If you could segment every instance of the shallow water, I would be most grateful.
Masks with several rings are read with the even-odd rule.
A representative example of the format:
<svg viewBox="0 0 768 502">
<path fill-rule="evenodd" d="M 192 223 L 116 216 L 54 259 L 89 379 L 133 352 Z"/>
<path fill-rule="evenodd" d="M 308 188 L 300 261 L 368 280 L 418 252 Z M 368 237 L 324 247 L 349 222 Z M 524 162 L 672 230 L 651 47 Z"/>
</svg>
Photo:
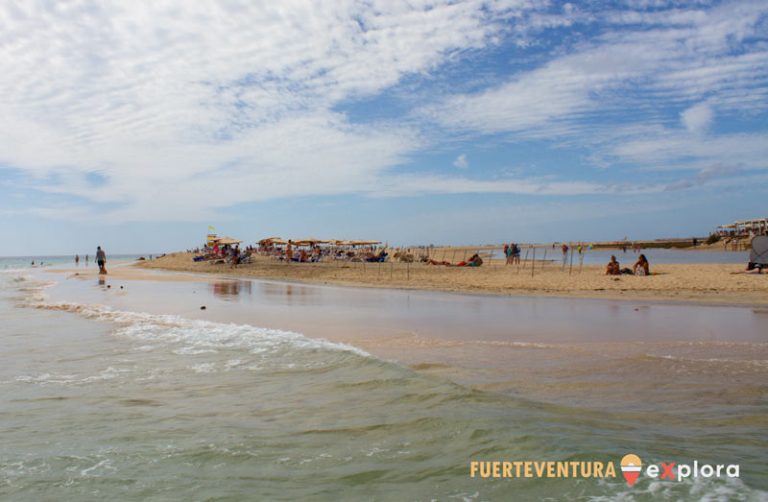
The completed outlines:
<svg viewBox="0 0 768 502">
<path fill-rule="evenodd" d="M 187 283 L 68 279 L 64 276 L 20 271 L 0 274 L 3 363 L 0 367 L 0 496 L 16 500 L 68 499 L 239 500 L 495 500 L 655 498 L 674 500 L 765 499 L 768 394 L 767 313 L 760 309 L 578 300 L 472 297 L 444 294 L 332 288 L 251 281 Z M 654 461 L 741 463 L 742 479 L 675 482 L 641 480 L 631 489 L 621 480 L 486 480 L 469 478 L 469 460 L 618 460 L 628 451 Z"/>
<path fill-rule="evenodd" d="M 625 252 L 619 249 L 591 249 L 585 248 L 581 254 L 574 250 L 572 263 L 575 267 L 582 263 L 586 265 L 599 265 L 608 263 L 613 254 L 623 266 L 631 266 L 637 259 L 640 253 L 645 254 L 650 264 L 700 264 L 711 263 L 734 264 L 746 264 L 749 256 L 749 251 L 742 252 L 709 250 L 701 251 L 666 249 L 661 248 L 643 249 L 639 252 L 635 252 L 630 248 Z M 564 261 L 567 267 L 571 265 L 571 256 L 564 257 L 559 247 L 552 249 L 536 248 L 536 260 L 551 260 L 561 265 Z M 533 249 L 523 248 L 520 260 L 533 258 Z M 503 249 L 493 251 L 494 260 L 504 260 Z"/>
</svg>

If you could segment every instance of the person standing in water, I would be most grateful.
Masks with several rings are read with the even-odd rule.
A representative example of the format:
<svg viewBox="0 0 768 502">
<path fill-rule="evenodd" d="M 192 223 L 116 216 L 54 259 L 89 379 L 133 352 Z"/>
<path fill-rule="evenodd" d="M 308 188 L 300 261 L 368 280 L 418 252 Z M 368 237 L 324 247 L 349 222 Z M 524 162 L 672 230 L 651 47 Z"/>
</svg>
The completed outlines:
<svg viewBox="0 0 768 502">
<path fill-rule="evenodd" d="M 75 259 L 76 266 L 80 266 L 79 265 L 80 258 L 78 254 L 77 256 L 76 254 Z"/>
<path fill-rule="evenodd" d="M 85 264 L 87 268 L 89 261 L 89 256 L 90 255 L 86 254 L 85 259 Z"/>
<path fill-rule="evenodd" d="M 107 274 L 107 271 L 105 267 L 106 263 L 106 253 L 102 250 L 100 246 L 97 246 L 96 259 L 97 263 L 99 267 L 99 274 L 102 275 Z"/>
</svg>

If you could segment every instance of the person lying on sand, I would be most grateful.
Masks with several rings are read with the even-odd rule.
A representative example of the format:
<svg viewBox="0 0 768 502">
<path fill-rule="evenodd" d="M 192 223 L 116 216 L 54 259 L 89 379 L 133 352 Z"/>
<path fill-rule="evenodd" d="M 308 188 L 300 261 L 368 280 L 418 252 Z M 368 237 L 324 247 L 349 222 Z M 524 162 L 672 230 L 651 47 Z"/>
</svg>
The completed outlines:
<svg viewBox="0 0 768 502">
<path fill-rule="evenodd" d="M 650 275 L 649 264 L 644 254 L 640 254 L 637 261 L 633 266 L 633 273 L 636 275 Z"/>
<path fill-rule="evenodd" d="M 606 267 L 605 275 L 620 275 L 621 273 L 620 269 L 620 265 L 615 256 L 612 255 L 609 262 Z"/>
<path fill-rule="evenodd" d="M 482 265 L 483 261 L 481 257 L 476 253 L 466 261 L 462 261 L 454 265 L 447 261 L 439 261 L 432 259 L 428 260 L 428 264 L 432 265 L 451 266 L 463 267 L 467 266 L 472 267 L 478 267 Z"/>
</svg>

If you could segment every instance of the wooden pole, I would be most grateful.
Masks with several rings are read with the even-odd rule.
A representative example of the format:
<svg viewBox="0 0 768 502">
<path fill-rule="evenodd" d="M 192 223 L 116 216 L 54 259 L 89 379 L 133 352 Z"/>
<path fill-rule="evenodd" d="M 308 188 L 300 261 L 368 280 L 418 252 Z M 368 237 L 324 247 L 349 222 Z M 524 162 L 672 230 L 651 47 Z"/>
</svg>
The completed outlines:
<svg viewBox="0 0 768 502">
<path fill-rule="evenodd" d="M 531 271 L 531 276 L 534 277 L 535 263 L 535 259 L 536 249 L 534 246 L 533 251 Z"/>
<path fill-rule="evenodd" d="M 570 258 L 569 275 L 571 275 L 573 266 L 573 247 L 572 242 L 569 248 L 570 250 Z"/>
</svg>

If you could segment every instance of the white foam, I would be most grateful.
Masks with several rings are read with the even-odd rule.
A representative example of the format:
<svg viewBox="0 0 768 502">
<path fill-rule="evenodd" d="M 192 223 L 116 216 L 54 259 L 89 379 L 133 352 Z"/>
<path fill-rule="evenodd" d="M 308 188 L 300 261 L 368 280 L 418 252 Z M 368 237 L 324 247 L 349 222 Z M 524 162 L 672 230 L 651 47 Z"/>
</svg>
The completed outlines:
<svg viewBox="0 0 768 502">
<path fill-rule="evenodd" d="M 663 355 L 646 354 L 646 357 L 654 359 L 663 359 L 672 361 L 676 361 L 684 363 L 698 363 L 721 364 L 746 365 L 759 367 L 761 368 L 768 367 L 768 360 L 761 359 L 757 360 L 751 359 L 710 358 L 689 358 L 670 355 L 669 354 Z"/>
<path fill-rule="evenodd" d="M 216 371 L 216 365 L 213 363 L 202 363 L 198 364 L 189 366 L 189 369 L 193 370 L 196 373 L 212 373 Z"/>
<path fill-rule="evenodd" d="M 592 496 L 588 499 L 594 502 L 623 501 L 633 501 L 639 499 L 682 500 L 690 498 L 696 500 L 711 502 L 727 502 L 733 500 L 768 500 L 768 492 L 747 486 L 740 478 L 709 479 L 705 478 L 689 478 L 679 481 L 646 480 L 642 479 L 637 484 L 630 488 L 624 483 L 602 480 L 598 480 L 599 485 L 612 493 L 596 496 Z"/>
<path fill-rule="evenodd" d="M 103 305 L 88 305 L 64 302 L 52 303 L 38 301 L 29 303 L 30 307 L 53 310 L 58 310 L 75 313 L 89 319 L 111 322 L 120 325 L 114 335 L 142 341 L 141 350 L 147 351 L 158 345 L 179 344 L 184 345 L 173 350 L 178 355 L 191 355 L 216 352 L 222 350 L 246 349 L 252 354 L 266 355 L 289 348 L 307 350 L 326 350 L 346 352 L 365 357 L 371 357 L 368 353 L 350 345 L 311 338 L 295 332 L 230 323 L 221 323 L 199 320 L 193 320 L 174 315 L 162 315 L 114 310 Z"/>
<path fill-rule="evenodd" d="M 14 378 L 15 382 L 29 383 L 43 386 L 48 385 L 81 385 L 101 381 L 117 379 L 121 374 L 130 372 L 132 370 L 124 369 L 118 369 L 111 366 L 94 375 L 82 377 L 72 374 L 60 374 L 42 373 L 35 375 L 21 375 Z"/>
</svg>

